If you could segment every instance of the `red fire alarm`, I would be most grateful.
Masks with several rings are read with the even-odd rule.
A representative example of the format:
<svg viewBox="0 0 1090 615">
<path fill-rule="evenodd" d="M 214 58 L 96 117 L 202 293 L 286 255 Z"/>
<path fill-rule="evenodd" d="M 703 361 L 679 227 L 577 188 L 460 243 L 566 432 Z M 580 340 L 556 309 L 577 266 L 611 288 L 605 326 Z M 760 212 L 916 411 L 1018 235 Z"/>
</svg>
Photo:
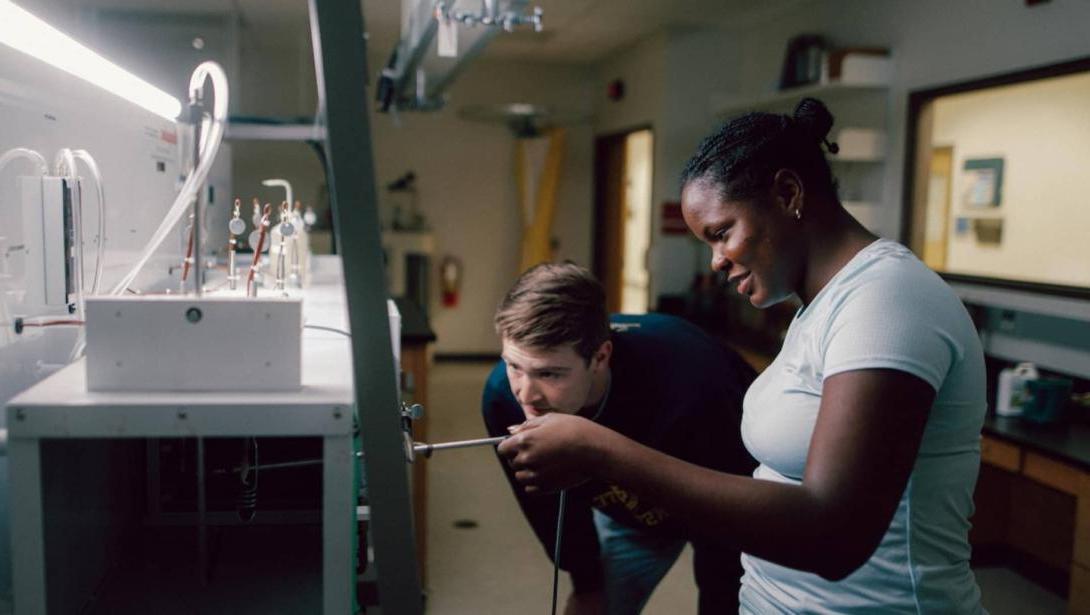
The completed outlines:
<svg viewBox="0 0 1090 615">
<path fill-rule="evenodd" d="M 624 83 L 621 79 L 616 79 L 607 84 L 607 97 L 613 101 L 620 101 L 624 96 Z"/>
</svg>

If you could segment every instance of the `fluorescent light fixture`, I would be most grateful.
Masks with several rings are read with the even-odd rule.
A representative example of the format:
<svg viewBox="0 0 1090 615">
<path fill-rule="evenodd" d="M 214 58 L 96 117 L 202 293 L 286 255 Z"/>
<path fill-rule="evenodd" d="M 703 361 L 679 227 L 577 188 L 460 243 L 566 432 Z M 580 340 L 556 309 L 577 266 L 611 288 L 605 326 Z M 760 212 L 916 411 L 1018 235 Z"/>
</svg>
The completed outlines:
<svg viewBox="0 0 1090 615">
<path fill-rule="evenodd" d="M 177 99 L 116 65 L 8 0 L 0 0 L 0 42 L 100 87 L 169 120 L 174 120 L 181 114 L 181 104 Z"/>
</svg>

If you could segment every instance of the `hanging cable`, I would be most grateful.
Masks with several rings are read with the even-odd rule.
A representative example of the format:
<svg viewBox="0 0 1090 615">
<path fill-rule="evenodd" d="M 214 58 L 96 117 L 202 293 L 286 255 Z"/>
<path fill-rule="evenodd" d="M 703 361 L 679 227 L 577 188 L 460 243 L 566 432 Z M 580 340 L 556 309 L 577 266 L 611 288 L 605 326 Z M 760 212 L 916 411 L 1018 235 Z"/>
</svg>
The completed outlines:
<svg viewBox="0 0 1090 615">
<path fill-rule="evenodd" d="M 239 474 L 241 484 L 239 494 L 236 500 L 236 511 L 240 520 L 245 523 L 251 522 L 255 516 L 258 498 L 258 476 L 260 465 L 258 454 L 258 446 L 256 438 L 248 438 L 243 441 L 243 459 Z"/>
<path fill-rule="evenodd" d="M 340 329 L 332 327 L 321 325 L 308 324 L 304 324 L 304 329 L 311 329 L 325 331 L 339 334 L 344 336 L 350 338 L 352 337 L 350 332 Z"/>
<path fill-rule="evenodd" d="M 556 615 L 557 609 L 558 583 L 559 569 L 562 541 L 563 528 L 566 504 L 566 490 L 562 490 L 560 494 L 553 561 L 554 563 L 552 593 L 552 606 L 551 611 L 552 615 Z"/>
<path fill-rule="evenodd" d="M 552 592 L 552 606 L 551 611 L 552 615 L 556 615 L 559 571 L 563 529 L 566 504 L 566 490 L 561 490 L 559 498 L 559 503 L 553 560 L 554 566 Z M 607 373 L 607 378 L 605 391 L 591 420 L 596 422 L 602 413 L 611 392 L 612 382 L 611 373 Z"/>
<path fill-rule="evenodd" d="M 69 319 L 50 317 L 44 317 L 40 320 L 29 320 L 23 317 L 16 317 L 12 323 L 5 323 L 5 326 L 12 325 L 14 329 L 15 334 L 19 335 L 27 328 L 40 328 L 60 326 L 80 326 L 84 325 L 84 321 L 79 319 Z"/>
</svg>

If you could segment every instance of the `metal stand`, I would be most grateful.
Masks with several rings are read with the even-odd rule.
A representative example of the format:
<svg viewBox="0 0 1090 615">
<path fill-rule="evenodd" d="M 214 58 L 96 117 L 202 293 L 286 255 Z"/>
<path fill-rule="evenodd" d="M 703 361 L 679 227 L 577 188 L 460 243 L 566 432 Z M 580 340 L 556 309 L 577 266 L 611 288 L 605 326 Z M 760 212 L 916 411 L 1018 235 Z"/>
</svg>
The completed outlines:
<svg viewBox="0 0 1090 615">
<path fill-rule="evenodd" d="M 325 111 L 327 172 L 338 246 L 342 255 L 352 337 L 355 393 L 371 508 L 371 526 L 382 612 L 415 615 L 424 612 L 412 525 L 412 509 L 403 445 L 386 304 L 387 291 L 384 277 L 366 88 L 367 71 L 363 19 L 359 0 L 308 0 L 320 105 Z M 335 448 L 327 441 L 324 467 L 327 474 L 335 464 L 352 464 L 354 457 L 350 448 Z M 342 524 L 354 524 L 354 501 L 345 489 Z M 346 612 L 351 605 L 329 602 L 340 597 L 326 596 L 325 613 Z"/>
</svg>

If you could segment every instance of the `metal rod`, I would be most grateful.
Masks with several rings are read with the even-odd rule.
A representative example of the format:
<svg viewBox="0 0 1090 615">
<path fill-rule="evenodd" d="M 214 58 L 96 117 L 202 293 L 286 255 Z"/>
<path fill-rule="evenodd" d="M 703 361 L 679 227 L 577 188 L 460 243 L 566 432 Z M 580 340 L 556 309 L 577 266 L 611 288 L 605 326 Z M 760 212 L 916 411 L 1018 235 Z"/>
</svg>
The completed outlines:
<svg viewBox="0 0 1090 615">
<path fill-rule="evenodd" d="M 193 259 L 192 268 L 194 279 L 193 285 L 195 297 L 201 298 L 203 292 L 204 265 L 201 254 L 201 246 L 203 239 L 203 216 L 201 210 L 201 200 L 204 190 L 204 186 L 200 185 L 197 191 L 193 206 L 192 255 Z M 200 162 L 200 146 L 202 129 L 203 109 L 203 100 L 194 99 L 190 103 L 191 120 L 193 124 L 193 163 L 191 173 L 196 173 Z"/>
<path fill-rule="evenodd" d="M 421 454 L 428 457 L 433 452 L 439 450 L 445 450 L 465 448 L 480 446 L 496 445 L 503 441 L 508 436 L 499 436 L 501 437 L 486 438 L 433 444 L 419 443 L 414 443 L 413 449 L 414 453 Z"/>
<path fill-rule="evenodd" d="M 487 438 L 431 444 L 415 442 L 413 446 L 414 453 L 430 456 L 432 452 L 439 450 L 448 450 L 481 446 L 496 445 L 505 440 L 508 436 Z M 302 467 L 322 464 L 322 459 L 308 459 L 303 460 L 265 464 L 249 468 L 261 471 L 297 467 Z M 229 472 L 236 474 L 242 471 L 242 467 L 234 467 L 229 470 L 222 468 L 214 470 L 213 474 L 225 474 Z M 362 452 L 357 452 L 355 457 L 362 458 Z"/>
</svg>

